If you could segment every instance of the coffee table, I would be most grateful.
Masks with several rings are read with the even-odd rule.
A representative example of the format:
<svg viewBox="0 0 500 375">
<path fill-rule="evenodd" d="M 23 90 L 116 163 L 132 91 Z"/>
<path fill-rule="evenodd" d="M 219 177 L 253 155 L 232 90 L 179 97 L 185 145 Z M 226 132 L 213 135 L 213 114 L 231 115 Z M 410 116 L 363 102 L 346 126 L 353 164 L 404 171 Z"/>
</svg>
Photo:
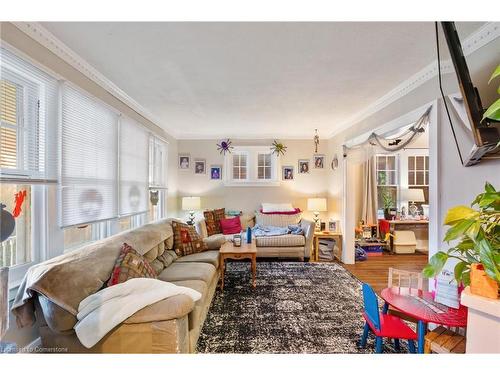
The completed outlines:
<svg viewBox="0 0 500 375">
<path fill-rule="evenodd" d="M 250 259 L 251 261 L 251 267 L 253 283 L 252 284 L 255 289 L 256 285 L 256 259 L 257 251 L 255 241 L 249 244 L 243 241 L 242 242 L 241 246 L 235 246 L 233 242 L 229 241 L 222 245 L 219 252 L 220 265 L 221 287 L 222 291 L 224 286 L 225 264 L 225 259 L 231 259 L 235 260 Z"/>
</svg>

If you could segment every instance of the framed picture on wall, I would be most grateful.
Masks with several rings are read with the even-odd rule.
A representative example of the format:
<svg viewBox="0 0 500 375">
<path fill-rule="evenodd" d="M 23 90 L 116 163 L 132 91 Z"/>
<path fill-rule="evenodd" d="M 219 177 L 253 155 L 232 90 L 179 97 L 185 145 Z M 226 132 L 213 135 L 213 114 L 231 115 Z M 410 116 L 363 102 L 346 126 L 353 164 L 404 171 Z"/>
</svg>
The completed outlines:
<svg viewBox="0 0 500 375">
<path fill-rule="evenodd" d="M 210 168 L 210 179 L 214 180 L 218 180 L 222 179 L 222 167 L 219 165 L 211 165 Z"/>
<path fill-rule="evenodd" d="M 204 159 L 195 159 L 194 162 L 194 170 L 195 174 L 206 174 L 206 160 Z"/>
<path fill-rule="evenodd" d="M 289 181 L 294 179 L 294 167 L 292 166 L 284 166 L 282 169 L 283 174 L 282 179 L 286 181 Z"/>
<path fill-rule="evenodd" d="M 178 168 L 182 170 L 189 170 L 190 168 L 190 161 L 191 159 L 189 154 L 178 154 Z"/>
<path fill-rule="evenodd" d="M 298 173 L 301 174 L 309 173 L 310 168 L 309 167 L 310 160 L 308 159 L 299 159 L 298 162 Z"/>
<path fill-rule="evenodd" d="M 317 169 L 324 169 L 325 155 L 316 154 L 313 156 L 314 168 Z"/>
</svg>

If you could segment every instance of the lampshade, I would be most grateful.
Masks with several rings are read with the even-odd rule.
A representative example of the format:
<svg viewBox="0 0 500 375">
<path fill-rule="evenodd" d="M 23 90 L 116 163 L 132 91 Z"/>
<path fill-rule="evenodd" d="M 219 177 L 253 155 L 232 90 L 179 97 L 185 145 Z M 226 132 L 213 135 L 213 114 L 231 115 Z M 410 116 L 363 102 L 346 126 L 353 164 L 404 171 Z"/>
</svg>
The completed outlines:
<svg viewBox="0 0 500 375">
<path fill-rule="evenodd" d="M 327 199 L 325 198 L 308 198 L 307 203 L 307 207 L 308 211 L 318 212 L 322 212 L 327 211 Z"/>
<path fill-rule="evenodd" d="M 182 209 L 186 211 L 189 211 L 196 210 L 200 209 L 201 204 L 200 201 L 200 197 L 183 197 L 182 200 Z"/>
<path fill-rule="evenodd" d="M 411 202 L 425 202 L 425 199 L 423 189 L 404 189 L 402 192 L 403 201 L 404 200 Z"/>
</svg>

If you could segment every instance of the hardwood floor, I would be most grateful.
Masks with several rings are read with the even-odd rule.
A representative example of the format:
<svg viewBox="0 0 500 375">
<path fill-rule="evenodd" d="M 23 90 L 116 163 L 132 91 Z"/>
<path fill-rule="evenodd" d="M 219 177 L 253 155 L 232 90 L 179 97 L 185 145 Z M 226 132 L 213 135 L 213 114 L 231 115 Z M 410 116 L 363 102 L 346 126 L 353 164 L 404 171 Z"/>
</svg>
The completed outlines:
<svg viewBox="0 0 500 375">
<path fill-rule="evenodd" d="M 349 265 L 343 264 L 343 266 L 359 279 L 363 282 L 370 284 L 377 294 L 384 288 L 387 287 L 388 269 L 391 267 L 399 269 L 420 272 L 428 262 L 427 254 L 421 253 L 402 255 L 404 254 L 394 255 L 384 253 L 384 256 L 370 257 L 365 261 L 357 262 L 353 265 Z M 424 289 L 427 289 L 427 283 L 424 282 Z"/>
</svg>

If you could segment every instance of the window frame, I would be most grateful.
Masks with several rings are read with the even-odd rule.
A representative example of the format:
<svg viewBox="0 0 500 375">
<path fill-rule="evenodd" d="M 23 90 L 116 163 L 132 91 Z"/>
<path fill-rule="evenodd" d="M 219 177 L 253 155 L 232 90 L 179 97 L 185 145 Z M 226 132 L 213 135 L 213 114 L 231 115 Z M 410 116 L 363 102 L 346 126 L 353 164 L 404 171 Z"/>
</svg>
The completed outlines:
<svg viewBox="0 0 500 375">
<path fill-rule="evenodd" d="M 223 170 L 223 182 L 225 186 L 251 186 L 255 187 L 262 186 L 278 186 L 281 184 L 280 173 L 280 160 L 278 156 L 272 152 L 268 146 L 235 146 L 232 152 L 225 154 Z M 248 155 L 247 160 L 247 177 L 245 180 L 233 179 L 233 155 L 236 153 L 245 153 Z M 259 154 L 269 154 L 271 157 L 271 179 L 258 179 L 258 160 Z"/>
<path fill-rule="evenodd" d="M 383 187 L 395 188 L 396 194 L 396 199 L 394 203 L 395 207 L 400 206 L 400 202 L 401 196 L 400 192 L 401 188 L 401 184 L 400 173 L 401 169 L 400 162 L 400 154 L 377 154 L 373 157 L 375 157 L 375 165 L 377 184 L 377 210 L 383 209 L 383 207 L 379 207 L 378 200 L 378 191 Z M 394 181 L 397 182 L 394 184 L 387 184 L 387 183 L 383 185 L 379 184 L 379 171 L 391 172 L 395 173 Z M 385 157 L 386 161 L 386 168 L 387 164 L 388 157 L 394 157 L 394 165 L 395 169 L 379 169 L 379 165 L 378 161 L 379 157 Z"/>
</svg>

